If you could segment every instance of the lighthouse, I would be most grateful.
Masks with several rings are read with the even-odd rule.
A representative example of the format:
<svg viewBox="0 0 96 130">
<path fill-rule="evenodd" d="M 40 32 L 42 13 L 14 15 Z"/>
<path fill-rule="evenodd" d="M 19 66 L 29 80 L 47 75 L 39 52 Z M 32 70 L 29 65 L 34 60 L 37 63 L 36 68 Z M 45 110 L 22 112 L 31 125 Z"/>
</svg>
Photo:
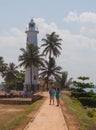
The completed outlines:
<svg viewBox="0 0 96 130">
<path fill-rule="evenodd" d="M 25 32 L 27 36 L 26 39 L 26 48 L 27 50 L 27 45 L 30 44 L 35 44 L 33 45 L 38 46 L 37 41 L 37 34 L 39 33 L 36 27 L 36 25 L 33 19 L 32 18 L 28 25 L 28 27 Z M 35 91 L 36 91 L 38 87 L 38 68 L 34 66 L 32 66 L 32 85 L 34 89 L 32 90 Z M 29 91 L 30 93 L 31 89 L 31 85 L 30 74 L 31 72 L 29 71 L 31 71 L 29 67 L 28 66 L 25 70 L 25 80 L 24 85 L 28 92 Z"/>
</svg>

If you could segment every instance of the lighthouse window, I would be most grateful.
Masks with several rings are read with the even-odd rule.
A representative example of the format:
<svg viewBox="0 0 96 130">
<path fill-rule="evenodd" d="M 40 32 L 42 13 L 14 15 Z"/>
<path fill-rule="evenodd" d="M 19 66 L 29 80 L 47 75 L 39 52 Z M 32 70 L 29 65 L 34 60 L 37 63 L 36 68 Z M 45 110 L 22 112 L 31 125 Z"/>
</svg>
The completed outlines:
<svg viewBox="0 0 96 130">
<path fill-rule="evenodd" d="M 34 80 L 36 80 L 36 75 L 34 75 Z"/>
</svg>

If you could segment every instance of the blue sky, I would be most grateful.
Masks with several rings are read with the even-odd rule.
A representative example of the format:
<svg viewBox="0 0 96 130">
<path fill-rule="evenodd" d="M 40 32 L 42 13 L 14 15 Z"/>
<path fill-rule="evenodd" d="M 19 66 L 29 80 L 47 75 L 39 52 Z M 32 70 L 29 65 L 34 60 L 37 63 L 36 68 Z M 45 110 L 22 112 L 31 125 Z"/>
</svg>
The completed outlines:
<svg viewBox="0 0 96 130">
<path fill-rule="evenodd" d="M 18 56 L 20 53 L 20 48 L 24 48 L 26 44 L 26 37 L 25 30 L 28 23 L 30 22 L 31 18 L 34 18 L 39 30 L 38 40 L 38 44 L 39 46 L 42 44 L 41 39 L 44 38 L 46 33 L 50 33 L 53 31 L 60 35 L 61 36 L 59 37 L 63 39 L 62 46 L 62 51 L 61 56 L 57 60 L 58 65 L 61 65 L 64 71 L 68 71 L 69 73 L 69 78 L 71 77 L 75 78 L 82 75 L 91 77 L 90 78 L 90 83 L 92 80 L 96 85 L 96 62 L 95 58 L 96 52 L 96 0 L 58 0 L 39 0 L 7 0 L 9 1 L 4 0 L 0 0 L 0 56 L 4 57 L 4 59 L 7 63 L 12 62 L 18 64 Z"/>
</svg>

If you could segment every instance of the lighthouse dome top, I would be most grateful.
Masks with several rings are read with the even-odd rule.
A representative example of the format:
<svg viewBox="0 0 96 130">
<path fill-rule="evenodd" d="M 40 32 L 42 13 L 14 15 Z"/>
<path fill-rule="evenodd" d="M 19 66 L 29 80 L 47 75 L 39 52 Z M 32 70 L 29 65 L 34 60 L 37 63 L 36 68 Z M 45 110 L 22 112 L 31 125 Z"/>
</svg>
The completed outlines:
<svg viewBox="0 0 96 130">
<path fill-rule="evenodd" d="M 31 19 L 30 22 L 29 21 L 27 28 L 26 26 L 26 30 L 25 33 L 30 32 L 34 32 L 39 33 L 38 29 L 34 21 L 34 19 Z"/>
<path fill-rule="evenodd" d="M 35 23 L 33 19 L 31 19 L 31 21 L 29 23 L 29 30 L 35 30 Z"/>
</svg>

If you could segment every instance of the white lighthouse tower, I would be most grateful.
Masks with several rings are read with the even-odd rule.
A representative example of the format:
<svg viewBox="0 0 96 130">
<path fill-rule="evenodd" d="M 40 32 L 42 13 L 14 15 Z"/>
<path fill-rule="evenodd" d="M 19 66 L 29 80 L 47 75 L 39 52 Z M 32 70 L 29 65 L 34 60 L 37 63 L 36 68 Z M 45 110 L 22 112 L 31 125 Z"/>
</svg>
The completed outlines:
<svg viewBox="0 0 96 130">
<path fill-rule="evenodd" d="M 32 18 L 30 22 L 29 22 L 27 30 L 24 32 L 27 34 L 26 47 L 27 45 L 28 44 L 35 44 L 33 45 L 37 46 L 37 34 L 39 33 L 35 25 L 35 23 L 33 19 Z M 35 92 L 36 89 L 37 91 L 38 83 L 38 68 L 33 66 L 32 67 L 32 84 Z M 30 72 L 30 68 L 26 68 L 25 73 L 25 81 L 24 85 L 28 92 L 29 91 L 30 92 L 31 91 L 31 87 Z M 27 50 L 27 47 L 26 48 Z"/>
</svg>

